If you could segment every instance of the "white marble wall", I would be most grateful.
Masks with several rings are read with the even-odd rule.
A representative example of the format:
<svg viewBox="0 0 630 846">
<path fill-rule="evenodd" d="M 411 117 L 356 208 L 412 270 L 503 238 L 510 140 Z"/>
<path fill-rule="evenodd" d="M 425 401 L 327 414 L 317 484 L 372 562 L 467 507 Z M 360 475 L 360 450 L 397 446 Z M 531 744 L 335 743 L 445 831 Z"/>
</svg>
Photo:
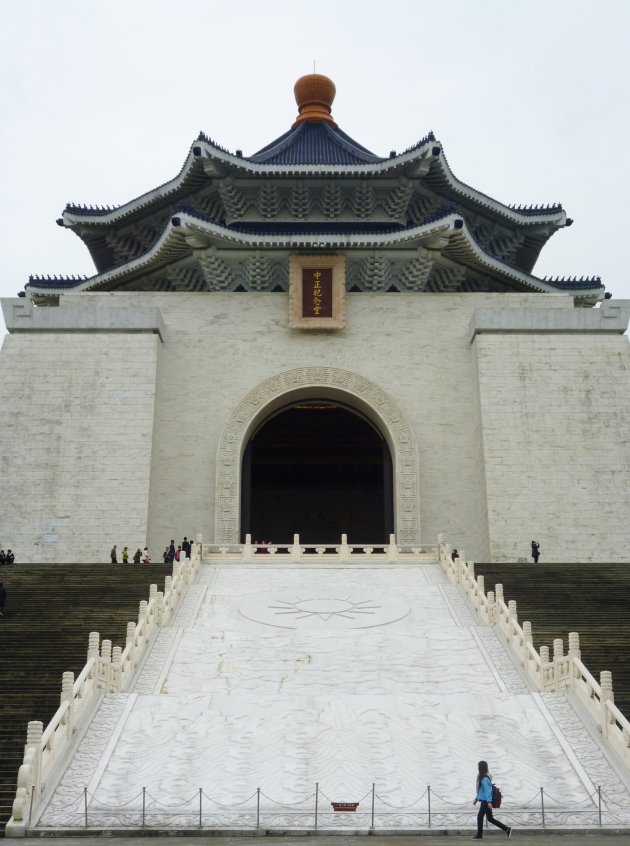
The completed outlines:
<svg viewBox="0 0 630 846">
<path fill-rule="evenodd" d="M 471 332 L 476 308 L 522 308 L 573 314 L 572 301 L 566 297 L 507 294 L 348 294 L 348 328 L 338 333 L 306 333 L 288 329 L 287 295 L 262 293 L 190 294 L 66 294 L 61 309 L 159 308 L 162 321 L 144 322 L 136 334 L 129 314 L 109 333 L 83 321 L 76 334 L 22 330 L 7 338 L 0 359 L 0 398 L 7 413 L 1 419 L 3 476 L 11 497 L 0 505 L 0 543 L 14 547 L 23 560 L 106 560 L 112 540 L 132 546 L 143 544 L 145 531 L 154 560 L 169 540 L 202 531 L 206 540 L 214 540 L 217 448 L 227 421 L 245 395 L 266 379 L 297 367 L 334 367 L 364 376 L 391 396 L 411 426 L 418 452 L 418 513 L 422 542 L 432 542 L 440 530 L 479 561 L 491 554 L 512 559 L 527 555 L 530 536 L 538 535 L 545 557 L 567 560 L 624 557 L 630 534 L 625 528 L 625 498 L 628 488 L 628 344 L 625 336 L 601 333 L 596 324 L 572 327 L 575 334 L 556 334 L 563 321 L 545 320 L 545 334 L 535 334 L 536 315 L 498 335 L 502 318 L 490 319 L 484 310 L 484 335 Z M 533 467 L 539 482 L 525 493 Z"/>
<path fill-rule="evenodd" d="M 494 560 L 513 560 L 529 554 L 532 537 L 541 543 L 541 561 L 630 561 L 630 522 L 628 518 L 628 496 L 630 492 L 630 350 L 627 336 L 610 334 L 481 334 L 474 341 L 478 363 L 491 554 Z"/>
<path fill-rule="evenodd" d="M 23 333 L 5 336 L 0 359 L 0 451 L 2 491 L 0 498 L 0 546 L 13 548 L 18 562 L 107 562 L 112 543 L 144 546 L 146 535 L 158 336 L 154 334 L 65 333 Z"/>
</svg>

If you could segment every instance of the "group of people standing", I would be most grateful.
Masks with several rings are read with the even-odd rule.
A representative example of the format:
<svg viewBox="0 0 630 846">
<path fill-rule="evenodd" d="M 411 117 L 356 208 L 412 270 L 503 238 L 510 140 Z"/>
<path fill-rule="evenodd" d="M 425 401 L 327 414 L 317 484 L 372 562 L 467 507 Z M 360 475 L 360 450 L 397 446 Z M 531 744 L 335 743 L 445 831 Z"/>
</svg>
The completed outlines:
<svg viewBox="0 0 630 846">
<path fill-rule="evenodd" d="M 164 563 L 172 564 L 174 561 L 178 561 L 182 558 L 190 558 L 192 549 L 192 541 L 188 540 L 187 536 L 184 536 L 182 543 L 176 547 L 174 539 L 171 539 L 170 544 L 165 547 L 162 557 Z M 131 562 L 135 564 L 147 564 L 152 563 L 147 546 L 142 551 L 139 547 L 131 558 L 128 546 L 123 546 L 121 553 L 121 559 L 123 564 L 127 564 Z M 114 544 L 110 552 L 110 559 L 112 564 L 118 564 L 118 546 Z"/>
<path fill-rule="evenodd" d="M 176 547 L 174 539 L 171 539 L 170 544 L 165 547 L 163 554 L 163 562 L 166 564 L 171 564 L 175 561 L 179 561 L 184 558 L 191 559 L 192 542 L 188 540 L 187 536 L 184 536 L 182 543 Z"/>
<path fill-rule="evenodd" d="M 147 564 L 151 561 L 147 547 L 145 547 L 143 551 L 138 547 L 131 560 L 135 564 Z M 130 556 L 128 547 L 124 546 L 121 553 L 121 559 L 123 564 L 127 564 L 130 563 Z M 110 552 L 110 559 L 112 564 L 118 564 L 118 553 L 117 546 L 115 543 Z"/>
<path fill-rule="evenodd" d="M 15 561 L 15 557 L 11 549 L 7 549 L 6 553 L 4 549 L 0 549 L 0 566 L 5 565 L 12 565 Z"/>
</svg>

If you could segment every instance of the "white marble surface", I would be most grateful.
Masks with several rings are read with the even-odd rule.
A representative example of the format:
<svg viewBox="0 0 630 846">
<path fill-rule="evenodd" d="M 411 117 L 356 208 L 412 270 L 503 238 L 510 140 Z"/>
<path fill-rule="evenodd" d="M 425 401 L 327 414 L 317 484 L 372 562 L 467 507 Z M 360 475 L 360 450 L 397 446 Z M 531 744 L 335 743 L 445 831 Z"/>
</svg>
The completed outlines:
<svg viewBox="0 0 630 846">
<path fill-rule="evenodd" d="M 89 786 L 91 824 L 137 825 L 143 787 L 147 788 L 146 807 L 154 825 L 192 826 L 202 786 L 205 825 L 252 826 L 256 787 L 262 788 L 261 809 L 268 825 L 311 826 L 315 782 L 320 783 L 321 826 L 362 825 L 365 818 L 329 814 L 329 801 L 358 801 L 376 784 L 376 811 L 381 827 L 414 828 L 426 825 L 426 786 L 431 784 L 433 812 L 449 825 L 471 818 L 477 760 L 486 758 L 505 795 L 505 813 L 520 824 L 537 825 L 540 785 L 545 786 L 547 812 L 557 814 L 557 824 L 584 824 L 584 812 L 595 813 L 595 784 L 605 784 L 611 812 L 627 814 L 629 797 L 601 754 L 590 773 L 580 761 L 580 749 L 598 750 L 578 723 L 570 743 L 563 735 L 559 723 L 576 724 L 564 697 L 554 699 L 556 720 L 540 696 L 531 696 L 491 630 L 474 624 L 436 566 L 349 568 L 203 567 L 197 584 L 192 585 L 173 628 L 164 631 L 126 707 L 110 720 L 116 742 L 105 747 L 95 721 L 94 738 L 86 737 L 81 755 L 94 763 L 64 780 L 41 822 L 46 825 L 80 824 L 82 806 L 67 807 L 70 799 Z M 340 598 L 388 610 L 377 627 L 356 628 L 357 618 L 338 616 Z M 291 628 L 272 624 L 279 598 L 296 597 L 310 609 L 309 615 L 291 614 Z M 87 753 L 98 740 L 100 753 Z M 404 814 L 393 810 L 411 804 Z M 251 619 L 253 609 L 264 621 Z"/>
</svg>

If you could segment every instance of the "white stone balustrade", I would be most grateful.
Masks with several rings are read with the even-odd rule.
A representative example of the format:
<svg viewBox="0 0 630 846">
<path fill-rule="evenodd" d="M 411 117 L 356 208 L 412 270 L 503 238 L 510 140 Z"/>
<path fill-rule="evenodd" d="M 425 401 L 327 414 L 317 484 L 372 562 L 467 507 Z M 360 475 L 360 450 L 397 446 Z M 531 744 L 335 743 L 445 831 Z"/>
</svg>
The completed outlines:
<svg viewBox="0 0 630 846">
<path fill-rule="evenodd" d="M 149 601 L 140 601 L 138 622 L 127 623 L 125 648 L 113 647 L 110 640 L 100 641 L 99 632 L 90 632 L 88 641 L 87 662 L 75 681 L 72 673 L 63 673 L 60 707 L 44 730 L 41 722 L 31 721 L 28 725 L 24 759 L 18 773 L 18 784 L 12 810 L 12 816 L 5 829 L 8 836 L 23 836 L 29 824 L 29 817 L 37 815 L 47 780 L 58 760 L 65 754 L 85 719 L 89 719 L 99 699 L 104 693 L 124 691 L 129 688 L 134 672 L 155 638 L 160 627 L 168 624 L 172 618 L 186 586 L 193 581 L 199 566 L 202 538 L 197 534 L 197 543 L 193 545 L 190 559 L 174 563 L 172 576 L 166 576 L 164 592 L 157 591 L 157 585 L 150 585 Z"/>
<path fill-rule="evenodd" d="M 550 656 L 549 647 L 543 645 L 538 652 L 533 644 L 531 623 L 527 621 L 519 626 L 516 603 L 513 599 L 506 604 L 502 584 L 496 584 L 494 592 L 485 593 L 485 581 L 482 575 L 475 578 L 474 563 L 466 560 L 462 549 L 459 558 L 452 560 L 452 547 L 444 542 L 444 536 L 439 534 L 437 546 L 437 558 L 444 572 L 452 583 L 461 585 L 480 617 L 486 624 L 498 626 L 514 655 L 537 690 L 545 693 L 568 689 L 573 691 L 595 721 L 604 738 L 619 756 L 623 763 L 630 769 L 630 721 L 615 707 L 611 672 L 602 671 L 599 684 L 581 661 L 579 634 L 571 631 L 568 636 L 568 653 L 564 652 L 563 639 L 555 639 L 553 643 L 553 655 Z"/>
<path fill-rule="evenodd" d="M 247 533 L 244 544 L 222 545 L 201 544 L 199 552 L 205 562 L 225 564 L 235 563 L 264 563 L 260 556 L 265 553 L 272 557 L 269 561 L 288 563 L 301 563 L 315 556 L 323 562 L 338 563 L 364 563 L 368 560 L 381 563 L 388 562 L 402 562 L 417 563 L 418 559 L 435 560 L 437 553 L 435 545 L 427 545 L 404 547 L 397 544 L 395 535 L 390 535 L 387 543 L 379 545 L 350 544 L 346 534 L 342 534 L 340 544 L 306 544 L 301 541 L 299 534 L 293 535 L 293 542 L 280 544 L 252 544 L 251 535 Z"/>
</svg>

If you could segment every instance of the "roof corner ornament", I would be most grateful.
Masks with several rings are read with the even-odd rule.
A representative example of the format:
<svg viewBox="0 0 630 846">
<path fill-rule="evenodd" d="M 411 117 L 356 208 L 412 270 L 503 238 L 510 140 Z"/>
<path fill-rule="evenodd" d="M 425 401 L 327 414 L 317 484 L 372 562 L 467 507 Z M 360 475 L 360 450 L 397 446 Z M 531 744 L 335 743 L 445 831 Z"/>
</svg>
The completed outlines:
<svg viewBox="0 0 630 846">
<path fill-rule="evenodd" d="M 324 122 L 335 129 L 337 125 L 331 116 L 331 109 L 336 93 L 336 88 L 332 80 L 324 75 L 314 73 L 303 76 L 296 81 L 294 88 L 294 93 L 299 113 L 292 129 L 304 122 Z"/>
</svg>

